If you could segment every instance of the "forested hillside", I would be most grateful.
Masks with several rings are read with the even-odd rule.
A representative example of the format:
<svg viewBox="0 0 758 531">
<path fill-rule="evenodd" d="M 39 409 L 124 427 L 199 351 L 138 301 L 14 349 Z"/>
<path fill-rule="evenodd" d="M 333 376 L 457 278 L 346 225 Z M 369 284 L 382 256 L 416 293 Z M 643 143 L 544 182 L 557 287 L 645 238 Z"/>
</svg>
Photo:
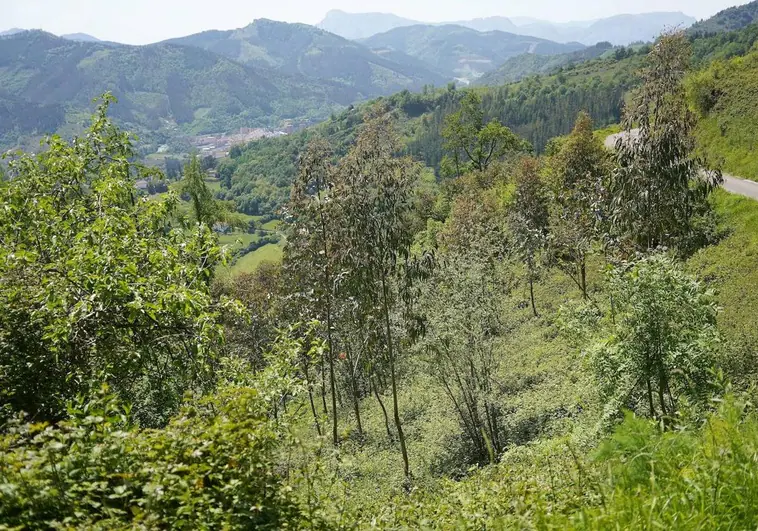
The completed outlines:
<svg viewBox="0 0 758 531">
<path fill-rule="evenodd" d="M 629 92 L 641 82 L 637 74 L 649 46 L 614 49 L 598 58 L 563 65 L 549 75 L 531 77 L 516 83 L 475 89 L 483 98 L 486 119 L 498 119 L 531 143 L 537 152 L 543 152 L 552 138 L 567 134 L 573 125 L 573 117 L 581 110 L 588 111 L 598 127 L 619 123 Z M 340 151 L 353 139 L 364 116 L 375 103 L 369 103 L 337 114 L 319 126 L 286 138 L 255 142 L 235 151 L 221 169 L 224 198 L 237 201 L 243 211 L 250 214 L 276 213 L 287 199 L 289 186 L 295 176 L 298 153 L 313 135 L 325 135 Z M 721 96 L 721 108 L 736 105 L 750 106 L 753 100 L 749 80 L 734 75 L 722 85 L 718 76 L 730 71 L 720 62 L 725 59 L 746 56 L 758 39 L 758 25 L 752 24 L 741 30 L 710 35 L 690 35 L 693 71 L 688 80 L 690 100 L 694 106 L 706 106 L 709 112 Z M 441 134 L 445 116 L 454 111 L 467 89 L 427 89 L 419 94 L 404 92 L 379 101 L 393 111 L 401 125 L 405 151 L 438 174 L 442 171 L 443 145 Z M 724 170 L 747 177 L 754 177 L 748 152 L 758 137 L 750 124 L 752 110 L 715 110 L 708 119 L 700 122 L 698 136 L 705 151 L 714 163 L 730 158 Z M 590 48 L 576 53 L 545 57 L 544 61 L 558 63 L 594 49 Z M 534 65 L 531 53 L 510 60 L 520 64 Z M 733 126 L 721 132 L 730 120 Z M 729 93 L 742 95 L 731 100 Z M 509 60 L 502 70 L 514 65 Z M 499 70 L 489 75 L 497 77 Z"/>
<path fill-rule="evenodd" d="M 253 69 L 196 48 L 168 44 L 134 47 L 68 41 L 40 31 L 29 31 L 0 39 L 0 90 L 32 107 L 57 109 L 66 107 L 65 123 L 80 127 L 90 109 L 92 99 L 109 90 L 120 100 L 112 111 L 120 121 L 152 136 L 168 139 L 176 128 L 193 133 L 224 131 L 234 127 L 275 125 L 283 118 L 317 118 L 353 101 L 353 95 L 341 84 Z M 36 122 L 20 121 L 10 132 L 16 134 L 50 131 L 36 128 Z M 60 120 L 60 114 L 54 112 L 47 120 Z"/>
<path fill-rule="evenodd" d="M 118 124 L 192 130 L 213 120 L 309 106 L 351 84 L 321 80 L 304 57 L 320 46 L 339 57 L 340 41 L 308 29 L 302 45 L 256 56 L 280 71 L 238 63 L 256 44 L 263 22 L 244 39 L 235 33 L 192 36 L 202 42 L 131 47 L 68 41 L 37 31 L 0 38 L 0 87 L 0 127 L 11 137 L 23 129 L 82 127 L 84 135 L 47 137 L 40 149 L 3 156 L 0 176 L 0 529 L 545 529 L 757 529 L 758 520 L 758 192 L 726 193 L 722 170 L 752 176 L 758 102 L 758 24 L 725 33 L 669 31 L 648 45 L 615 49 L 501 86 L 425 86 L 334 109 L 327 120 L 296 133 L 233 147 L 225 160 L 196 153 L 172 164 L 172 180 L 142 162 L 135 137 Z M 234 264 L 246 250 L 277 249 L 243 271 Z M 125 106 L 106 93 L 86 118 L 87 86 L 117 93 Z M 233 47 L 234 60 L 196 46 Z M 237 100 L 224 100 L 214 89 L 225 83 Z M 363 60 L 363 47 L 354 47 L 349 56 Z M 622 133 L 606 146 L 610 131 Z"/>
<path fill-rule="evenodd" d="M 211 31 L 171 40 L 167 42 L 206 49 L 246 65 L 293 75 L 300 75 L 317 80 L 329 80 L 335 83 L 344 84 L 353 101 L 393 93 L 404 89 L 419 90 L 426 84 L 445 84 L 450 78 L 434 72 L 421 62 L 397 54 L 388 59 L 373 53 L 365 47 L 314 27 L 303 24 L 291 24 L 261 19 L 243 28 L 229 31 Z"/>
<path fill-rule="evenodd" d="M 560 69 L 576 65 L 583 62 L 600 57 L 612 50 L 613 46 L 607 42 L 601 42 L 593 46 L 574 52 L 554 55 L 522 54 L 511 58 L 495 70 L 487 73 L 475 81 L 475 85 L 499 85 L 518 81 L 532 75 L 542 75 L 551 74 Z M 618 54 L 628 53 L 624 50 Z"/>
<path fill-rule="evenodd" d="M 498 119 L 528 141 L 537 152 L 542 152 L 551 138 L 569 133 L 577 112 L 587 110 L 599 127 L 618 123 L 621 117 L 625 94 L 639 82 L 636 72 L 643 56 L 633 53 L 621 61 L 615 57 L 582 64 L 552 76 L 530 78 L 519 83 L 499 87 L 476 89 L 482 96 L 485 120 Z M 288 196 L 288 188 L 295 177 L 298 153 L 313 135 L 325 135 L 340 153 L 354 139 L 358 129 L 375 102 L 347 110 L 315 128 L 288 137 L 254 142 L 233 153 L 230 160 L 222 164 L 218 174 L 222 179 L 222 198 L 237 201 L 242 211 L 252 215 L 277 212 Z M 441 134 L 446 116 L 455 111 L 467 91 L 448 88 L 415 93 L 405 92 L 378 101 L 392 111 L 399 121 L 406 152 L 440 175 L 443 170 L 443 142 Z"/>
<path fill-rule="evenodd" d="M 481 32 L 465 27 L 452 25 L 434 26 L 417 25 L 397 28 L 385 33 L 376 35 L 360 42 L 377 51 L 390 50 L 403 53 L 423 61 L 449 76 L 472 80 L 495 68 L 511 57 L 524 53 L 531 53 L 550 55 L 573 51 L 584 47 L 578 44 L 561 44 L 537 38 L 517 35 L 499 31 Z"/>
<path fill-rule="evenodd" d="M 489 90 L 429 90 L 420 94 L 403 93 L 342 113 L 318 128 L 282 140 L 258 142 L 236 152 L 230 165 L 293 170 L 284 206 L 284 253 L 281 263 L 265 264 L 249 275 L 227 276 L 217 231 L 247 221 L 214 197 L 199 158 L 189 160 L 176 191 L 148 199 L 134 184 L 156 171 L 138 165 L 130 138 L 109 121 L 107 97 L 85 135 L 71 142 L 53 137 L 41 153 L 12 156 L 0 193 L 0 523 L 9 528 L 342 528 L 749 529 L 758 525 L 754 456 L 758 448 L 755 387 L 758 334 L 755 254 L 758 203 L 720 191 L 721 175 L 695 151 L 699 123 L 688 83 L 693 44 L 681 34 L 667 34 L 644 55 L 591 62 L 571 73 Z M 639 66 L 620 127 L 637 135 L 607 151 L 590 114 L 574 107 L 574 99 L 596 113 L 612 111 L 589 105 L 622 78 L 623 65 Z M 549 134 L 514 112 L 525 106 L 566 119 L 569 130 L 537 152 L 518 132 Z M 502 106 L 522 121 L 510 128 L 498 118 Z"/>
<path fill-rule="evenodd" d="M 739 30 L 755 22 L 758 17 L 758 2 L 754 1 L 748 3 L 723 10 L 707 20 L 701 21 L 691 27 L 688 31 L 690 34 L 701 35 L 715 34 L 721 32 Z"/>
</svg>

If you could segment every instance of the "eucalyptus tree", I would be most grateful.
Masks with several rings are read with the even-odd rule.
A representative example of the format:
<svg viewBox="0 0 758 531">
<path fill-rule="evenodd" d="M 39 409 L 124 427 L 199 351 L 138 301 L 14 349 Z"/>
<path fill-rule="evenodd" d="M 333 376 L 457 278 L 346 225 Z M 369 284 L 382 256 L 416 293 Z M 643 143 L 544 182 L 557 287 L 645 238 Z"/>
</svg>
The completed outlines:
<svg viewBox="0 0 758 531">
<path fill-rule="evenodd" d="M 285 281 L 294 292 L 294 305 L 299 307 L 302 319 L 317 319 L 325 323 L 326 347 L 326 364 L 329 370 L 329 381 L 331 396 L 332 437 L 334 446 L 339 443 L 335 359 L 335 295 L 339 264 L 338 248 L 340 244 L 340 227 L 344 222 L 337 210 L 339 205 L 334 199 L 332 154 L 328 144 L 323 139 L 316 139 L 309 144 L 300 158 L 298 175 L 293 185 L 290 203 L 287 208 L 289 231 L 284 256 Z M 326 404 L 322 386 L 322 396 L 326 411 Z"/>
<path fill-rule="evenodd" d="M 196 155 L 192 155 L 184 170 L 181 192 L 189 196 L 194 217 L 197 222 L 212 227 L 217 223 L 223 223 L 230 226 L 243 228 L 247 225 L 235 211 L 233 204 L 216 200 L 206 182 L 207 174 L 202 162 Z"/>
<path fill-rule="evenodd" d="M 549 212 L 549 199 L 546 187 L 540 176 L 540 164 L 538 160 L 533 158 L 523 158 L 516 174 L 516 186 L 512 205 L 510 211 L 510 224 L 514 237 L 516 250 L 527 270 L 527 281 L 529 285 L 531 306 L 534 316 L 538 317 L 534 294 L 534 282 L 538 279 L 542 253 L 546 249 L 550 217 Z"/>
<path fill-rule="evenodd" d="M 485 121 L 481 97 L 476 91 L 468 91 L 463 97 L 460 104 L 460 109 L 446 117 L 442 134 L 445 141 L 444 147 L 448 154 L 447 160 L 443 161 L 443 166 L 451 169 L 458 178 L 471 170 L 484 172 L 490 164 L 500 159 L 508 153 L 523 149 L 525 143 L 507 127 L 497 120 Z"/>
<path fill-rule="evenodd" d="M 506 324 L 502 319 L 502 300 L 512 288 L 513 280 L 507 264 L 491 262 L 465 253 L 451 252 L 440 258 L 440 264 L 430 279 L 426 282 L 420 302 L 427 319 L 426 332 L 420 344 L 426 353 L 430 372 L 441 385 L 457 417 L 463 433 L 469 444 L 469 457 L 476 463 L 492 462 L 504 449 L 506 444 L 503 423 L 503 395 L 498 379 L 502 357 L 497 350 L 498 339 L 506 331 Z"/>
<path fill-rule="evenodd" d="M 212 299 L 208 285 L 214 269 L 223 259 L 215 237 L 205 225 L 188 226 L 176 223 L 178 198 L 172 194 L 154 201 L 138 196 L 135 180 L 155 176 L 157 172 L 134 163 L 136 155 L 130 136 L 116 128 L 106 116 L 111 97 L 106 97 L 86 135 L 67 142 L 56 135 L 47 139 L 47 149 L 36 155 L 22 155 L 9 161 L 13 179 L 0 185 L 0 397 L 0 409 L 22 410 L 40 420 L 57 420 L 66 415 L 66 403 L 107 381 L 121 398 L 133 403 L 133 412 L 144 425 L 162 424 L 174 410 L 186 390 L 209 388 L 213 383 L 213 366 L 223 334 L 218 319 L 222 306 Z"/>
<path fill-rule="evenodd" d="M 687 251 L 696 235 L 696 218 L 708 212 L 708 194 L 723 181 L 720 172 L 707 170 L 705 162 L 695 154 L 695 130 L 697 119 L 687 102 L 684 80 L 690 64 L 691 46 L 683 32 L 663 34 L 653 47 L 641 75 L 643 83 L 632 103 L 627 107 L 624 122 L 626 133 L 617 142 L 618 167 L 611 182 L 612 220 L 615 230 L 638 250 L 644 251 L 662 246 L 674 247 Z"/>
<path fill-rule="evenodd" d="M 556 256 L 562 268 L 578 286 L 586 299 L 588 295 L 586 273 L 587 256 L 591 253 L 593 244 L 599 237 L 599 227 L 604 208 L 604 184 L 610 171 L 609 156 L 600 139 L 595 137 L 591 117 L 582 111 L 578 116 L 573 130 L 563 143 L 560 150 L 552 159 L 554 176 L 553 185 L 554 204 L 552 220 L 552 241 Z"/>
<path fill-rule="evenodd" d="M 341 215 L 343 246 L 350 251 L 346 255 L 346 268 L 354 299 L 363 314 L 365 337 L 369 343 L 382 348 L 388 366 L 393 406 L 393 418 L 401 450 L 405 477 L 409 481 L 411 477 L 406 441 L 400 416 L 397 375 L 397 352 L 398 344 L 393 319 L 402 300 L 402 290 L 407 280 L 408 269 L 401 267 L 410 257 L 410 248 L 413 241 L 411 218 L 414 198 L 413 194 L 419 175 L 419 169 L 409 158 L 395 156 L 401 151 L 398 136 L 390 116 L 379 107 L 361 129 L 355 144 L 339 166 L 342 206 Z M 374 359 L 372 365 L 381 360 Z"/>
</svg>

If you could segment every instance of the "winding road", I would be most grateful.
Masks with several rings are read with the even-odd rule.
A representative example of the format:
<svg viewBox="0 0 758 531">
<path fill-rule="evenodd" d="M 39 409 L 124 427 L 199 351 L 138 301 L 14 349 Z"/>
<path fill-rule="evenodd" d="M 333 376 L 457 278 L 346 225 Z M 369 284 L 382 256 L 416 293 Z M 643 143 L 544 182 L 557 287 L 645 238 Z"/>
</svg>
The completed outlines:
<svg viewBox="0 0 758 531">
<path fill-rule="evenodd" d="M 723 188 L 729 192 L 758 200 L 758 183 L 754 181 L 740 178 L 729 174 L 723 174 L 724 181 Z M 630 135 L 624 132 L 608 136 L 605 140 L 605 146 L 609 149 L 614 149 L 619 138 L 630 137 L 633 139 L 637 137 L 637 130 L 632 130 Z"/>
</svg>

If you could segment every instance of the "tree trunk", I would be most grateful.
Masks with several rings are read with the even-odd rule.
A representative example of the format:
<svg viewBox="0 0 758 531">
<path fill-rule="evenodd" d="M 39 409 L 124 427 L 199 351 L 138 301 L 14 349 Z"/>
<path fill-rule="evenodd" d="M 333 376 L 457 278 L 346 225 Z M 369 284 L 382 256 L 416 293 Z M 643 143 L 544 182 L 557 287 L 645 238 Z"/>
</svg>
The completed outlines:
<svg viewBox="0 0 758 531">
<path fill-rule="evenodd" d="M 665 425 L 668 419 L 667 420 L 668 415 L 667 410 L 665 403 L 665 385 L 666 387 L 665 375 L 661 366 L 659 369 L 659 379 L 658 392 L 660 405 L 662 413 L 662 419 Z"/>
<path fill-rule="evenodd" d="M 383 413 L 387 434 L 389 439 L 392 440 L 392 435 L 389 423 L 389 419 L 387 411 L 385 406 L 380 396 L 376 385 L 372 378 L 370 378 L 370 385 L 381 408 Z"/>
<path fill-rule="evenodd" d="M 394 349 L 389 312 L 388 291 L 385 274 L 383 270 L 382 273 L 383 306 L 386 334 L 386 339 L 388 352 L 393 403 L 393 415 L 397 433 L 400 444 L 404 468 L 404 474 L 407 482 L 410 483 L 411 477 L 405 437 L 402 429 L 402 425 L 399 413 L 399 407 L 395 368 Z"/>
<path fill-rule="evenodd" d="M 656 417 L 656 413 L 653 400 L 653 396 L 651 382 L 649 375 L 647 378 L 647 392 L 650 410 L 651 419 Z"/>
<path fill-rule="evenodd" d="M 304 367 L 306 382 L 308 390 L 309 401 L 314 419 L 315 424 L 319 437 L 322 436 L 321 428 L 320 425 L 313 397 L 312 386 L 309 375 L 309 372 L 307 362 Z"/>
<path fill-rule="evenodd" d="M 362 442 L 363 438 L 363 432 L 360 413 L 359 400 L 360 400 L 358 387 L 356 373 L 356 368 L 353 363 L 352 353 L 348 343 L 347 347 L 348 361 L 351 366 L 350 374 L 352 391 L 353 405 L 359 436 Z"/>
<path fill-rule="evenodd" d="M 533 278 L 530 273 L 529 280 L 530 294 L 531 304 L 533 311 L 534 317 L 539 317 L 538 313 L 536 309 L 534 291 L 534 282 Z"/>
<path fill-rule="evenodd" d="M 586 263 L 583 257 L 582 260 L 580 269 L 581 277 L 581 287 L 583 294 L 585 300 L 588 299 L 587 287 L 586 272 Z"/>
<path fill-rule="evenodd" d="M 326 397 L 326 383 L 325 366 L 324 361 L 322 358 L 321 369 L 321 396 L 324 413 L 328 419 L 329 415 L 329 410 L 327 406 Z"/>
<path fill-rule="evenodd" d="M 319 215 L 322 234 L 322 238 L 324 258 L 324 287 L 326 294 L 326 316 L 330 380 L 331 397 L 332 407 L 332 427 L 333 443 L 335 447 L 339 444 L 338 434 L 338 426 L 337 403 L 334 363 L 334 348 L 332 334 L 332 312 L 330 264 L 329 263 L 330 258 L 329 249 L 326 237 L 326 222 L 321 204 L 319 201 Z M 321 188 L 317 181 L 317 193 L 320 199 L 321 193 Z"/>
</svg>

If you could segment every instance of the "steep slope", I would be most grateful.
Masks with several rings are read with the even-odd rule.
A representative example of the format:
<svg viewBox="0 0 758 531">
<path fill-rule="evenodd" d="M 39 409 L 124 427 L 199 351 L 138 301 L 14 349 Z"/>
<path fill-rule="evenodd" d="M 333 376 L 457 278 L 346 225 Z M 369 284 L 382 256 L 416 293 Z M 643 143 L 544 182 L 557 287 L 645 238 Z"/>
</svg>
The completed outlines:
<svg viewBox="0 0 758 531">
<path fill-rule="evenodd" d="M 711 34 L 719 32 L 739 30 L 749 25 L 758 20 L 758 0 L 749 3 L 724 10 L 718 13 L 714 16 L 706 20 L 697 23 L 692 26 L 689 31 L 692 34 Z"/>
<path fill-rule="evenodd" d="M 12 145 L 20 134 L 32 131 L 48 132 L 57 130 L 65 122 L 65 108 L 58 104 L 36 104 L 0 91 L 0 145 Z"/>
<path fill-rule="evenodd" d="M 115 117 L 140 133 L 175 135 L 178 129 L 187 132 L 216 132 L 242 126 L 275 125 L 283 118 L 325 117 L 337 107 L 352 103 L 352 95 L 335 83 L 313 81 L 300 76 L 289 76 L 269 71 L 260 71 L 199 49 L 169 44 L 142 46 L 117 46 L 69 41 L 40 31 L 31 31 L 0 39 L 0 92 L 33 105 L 65 106 L 68 112 L 66 121 L 71 124 L 81 124 L 80 112 L 90 109 L 92 99 L 109 90 L 121 101 L 113 110 Z M 19 127 L 20 134 L 34 132 L 37 127 Z"/>
<path fill-rule="evenodd" d="M 392 50 L 406 54 L 426 62 L 449 75 L 468 80 L 472 80 L 493 69 L 511 57 L 525 53 L 532 53 L 549 55 L 574 51 L 584 47 L 578 44 L 559 44 L 554 42 L 497 31 L 483 33 L 471 29 L 453 25 L 439 26 L 428 26 L 418 25 L 395 29 L 361 41 L 374 50 Z"/>
<path fill-rule="evenodd" d="M 758 161 L 755 156 L 758 145 L 758 66 L 758 52 L 752 52 L 743 57 L 737 57 L 727 61 L 718 61 L 706 69 L 691 76 L 689 86 L 689 96 L 701 115 L 697 132 L 699 147 L 704 155 L 715 164 L 720 164 L 725 172 L 751 179 L 758 179 Z"/>
<path fill-rule="evenodd" d="M 523 54 L 509 59 L 497 69 L 486 74 L 475 82 L 479 85 L 499 85 L 516 81 L 535 74 L 548 74 L 558 69 L 575 65 L 582 62 L 600 57 L 612 50 L 613 46 L 607 41 L 585 49 L 565 54 L 553 55 Z"/>
<path fill-rule="evenodd" d="M 340 10 L 331 10 L 317 26 L 319 28 L 342 37 L 355 40 L 366 38 L 399 27 L 422 24 L 422 22 L 411 20 L 388 13 L 350 13 Z"/>
<path fill-rule="evenodd" d="M 312 26 L 301 24 L 291 24 L 261 19 L 241 29 L 226 31 L 211 31 L 166 41 L 170 43 L 201 48 L 253 67 L 270 69 L 287 74 L 300 75 L 319 80 L 328 80 L 343 84 L 355 100 L 388 94 L 404 89 L 416 90 L 427 84 L 440 84 L 449 80 L 417 63 L 396 54 L 390 58 L 373 53 L 364 46 Z"/>
</svg>

